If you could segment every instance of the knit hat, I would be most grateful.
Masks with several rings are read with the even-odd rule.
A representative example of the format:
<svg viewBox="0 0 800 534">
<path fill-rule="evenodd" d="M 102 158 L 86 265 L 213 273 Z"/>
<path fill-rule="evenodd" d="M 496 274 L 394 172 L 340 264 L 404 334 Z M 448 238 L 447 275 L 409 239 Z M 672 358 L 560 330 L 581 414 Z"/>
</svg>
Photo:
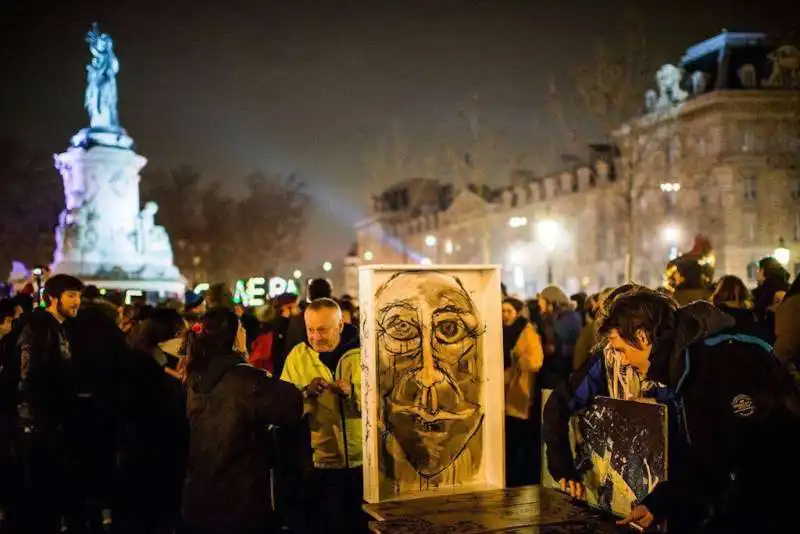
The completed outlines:
<svg viewBox="0 0 800 534">
<path fill-rule="evenodd" d="M 184 296 L 185 310 L 190 311 L 200 306 L 204 299 L 204 297 L 202 294 L 198 294 L 190 290 L 187 290 Z"/>
<path fill-rule="evenodd" d="M 540 292 L 539 296 L 553 305 L 570 306 L 571 302 L 568 295 L 559 287 L 556 285 L 548 285 Z"/>
</svg>

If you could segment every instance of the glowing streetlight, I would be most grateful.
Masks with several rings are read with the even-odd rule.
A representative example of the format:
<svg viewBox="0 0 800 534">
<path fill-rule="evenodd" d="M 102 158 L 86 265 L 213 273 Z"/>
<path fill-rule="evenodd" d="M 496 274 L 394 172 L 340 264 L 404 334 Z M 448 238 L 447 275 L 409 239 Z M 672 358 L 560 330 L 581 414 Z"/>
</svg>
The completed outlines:
<svg viewBox="0 0 800 534">
<path fill-rule="evenodd" d="M 302 273 L 299 269 L 295 269 L 293 272 L 293 278 L 297 279 L 301 278 L 302 274 Z"/>
<path fill-rule="evenodd" d="M 431 259 L 427 258 L 422 258 L 421 262 L 420 260 L 421 265 L 432 265 L 432 263 Z"/>
<path fill-rule="evenodd" d="M 437 238 L 433 235 L 427 235 L 425 238 L 425 243 L 428 247 L 432 247 L 436 245 L 437 241 Z"/>
<path fill-rule="evenodd" d="M 662 192 L 669 193 L 678 192 L 681 188 L 681 184 L 676 182 L 669 182 L 667 183 L 661 183 L 660 188 Z"/>
<path fill-rule="evenodd" d="M 515 216 L 510 218 L 508 223 L 511 228 L 519 228 L 524 226 L 528 224 L 528 221 L 526 217 Z"/>
<path fill-rule="evenodd" d="M 332 266 L 331 262 L 327 261 L 323 263 L 322 267 L 325 272 L 328 272 L 332 270 Z"/>
<path fill-rule="evenodd" d="M 662 231 L 662 236 L 664 240 L 668 243 L 673 244 L 677 243 L 680 238 L 680 229 L 673 225 L 664 227 Z"/>
<path fill-rule="evenodd" d="M 784 267 L 788 266 L 791 259 L 791 251 L 785 246 L 785 242 L 782 236 L 779 240 L 778 248 L 775 249 L 773 253 L 774 258 Z"/>
<path fill-rule="evenodd" d="M 372 252 L 368 250 L 363 255 L 365 261 L 371 261 L 373 258 L 374 257 Z"/>
</svg>

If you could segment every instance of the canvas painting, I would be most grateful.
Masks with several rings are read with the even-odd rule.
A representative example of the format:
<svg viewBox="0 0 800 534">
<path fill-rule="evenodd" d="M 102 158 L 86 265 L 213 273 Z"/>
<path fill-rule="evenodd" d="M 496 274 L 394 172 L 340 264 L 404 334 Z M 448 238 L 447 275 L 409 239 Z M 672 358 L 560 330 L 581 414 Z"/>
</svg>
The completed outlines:
<svg viewBox="0 0 800 534">
<path fill-rule="evenodd" d="M 570 440 L 578 469 L 583 475 L 582 480 L 587 490 L 587 500 L 590 505 L 619 516 L 625 516 L 632 507 L 648 495 L 659 481 L 667 479 L 667 407 L 659 403 L 598 397 L 590 407 L 580 414 L 573 417 L 570 424 Z M 546 445 L 543 445 L 543 460 L 542 483 L 545 487 L 558 488 L 558 484 L 549 473 L 546 460 Z M 543 407 L 550 392 L 543 391 Z"/>
<path fill-rule="evenodd" d="M 439 493 L 504 487 L 503 426 L 503 385 L 501 303 L 499 268 L 467 266 L 416 267 L 368 266 L 359 270 L 362 358 L 362 415 L 364 427 L 364 450 L 365 500 L 370 502 L 419 497 Z"/>
</svg>

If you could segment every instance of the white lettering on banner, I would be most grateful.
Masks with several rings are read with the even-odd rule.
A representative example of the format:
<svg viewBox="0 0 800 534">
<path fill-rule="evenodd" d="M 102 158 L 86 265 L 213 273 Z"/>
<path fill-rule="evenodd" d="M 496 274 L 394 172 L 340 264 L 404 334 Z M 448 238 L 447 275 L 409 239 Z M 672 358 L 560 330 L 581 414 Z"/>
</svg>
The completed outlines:
<svg viewBox="0 0 800 534">
<path fill-rule="evenodd" d="M 263 277 L 254 277 L 244 280 L 238 280 L 235 284 L 233 290 L 233 300 L 247 307 L 254 307 L 263 306 L 266 302 L 265 297 L 270 298 L 274 298 L 279 296 L 284 293 L 299 294 L 298 288 L 294 279 L 285 279 L 281 277 L 273 277 L 267 280 Z M 199 283 L 194 288 L 194 293 L 199 294 L 206 291 L 210 288 L 210 284 L 206 283 Z M 267 289 L 264 288 L 266 283 Z"/>
<path fill-rule="evenodd" d="M 266 281 L 264 277 L 255 277 L 247 280 L 246 290 L 247 300 L 247 306 L 252 306 L 256 307 L 265 305 L 264 296 L 266 292 L 263 286 Z"/>
</svg>

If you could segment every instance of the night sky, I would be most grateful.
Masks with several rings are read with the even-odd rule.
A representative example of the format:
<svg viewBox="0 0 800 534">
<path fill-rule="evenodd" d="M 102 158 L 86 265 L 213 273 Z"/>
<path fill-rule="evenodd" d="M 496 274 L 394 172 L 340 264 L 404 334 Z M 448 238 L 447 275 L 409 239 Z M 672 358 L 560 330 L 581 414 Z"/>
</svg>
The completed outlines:
<svg viewBox="0 0 800 534">
<path fill-rule="evenodd" d="M 2 1 L 0 9 L 0 135 L 13 135 L 34 147 L 53 152 L 65 149 L 70 136 L 89 123 L 82 106 L 88 50 L 83 37 L 95 19 L 114 39 L 121 70 L 118 76 L 121 121 L 153 168 L 165 168 L 182 164 L 196 165 L 207 177 L 226 181 L 235 192 L 245 174 L 257 168 L 279 172 L 295 172 L 309 183 L 320 207 L 309 228 L 306 273 L 327 258 L 339 262 L 354 239 L 352 224 L 364 216 L 367 197 L 381 186 L 372 174 L 383 170 L 394 138 L 411 157 L 405 165 L 408 174 L 434 174 L 448 180 L 447 167 L 440 162 L 444 143 L 463 152 L 470 128 L 461 113 L 476 93 L 483 136 L 498 139 L 492 181 L 503 183 L 511 166 L 552 164 L 552 139 L 560 133 L 548 110 L 548 80 L 588 60 L 597 41 L 620 42 L 619 14 L 633 6 L 648 6 L 642 16 L 649 35 L 654 69 L 664 62 L 677 62 L 686 47 L 721 31 L 763 31 L 788 39 L 798 20 L 776 0 L 731 3 L 714 0 L 655 2 L 608 0 L 599 3 L 574 0 L 418 0 L 388 1 L 232 0 L 221 2 L 173 1 Z M 583 134 L 597 136 L 587 121 Z"/>
</svg>

